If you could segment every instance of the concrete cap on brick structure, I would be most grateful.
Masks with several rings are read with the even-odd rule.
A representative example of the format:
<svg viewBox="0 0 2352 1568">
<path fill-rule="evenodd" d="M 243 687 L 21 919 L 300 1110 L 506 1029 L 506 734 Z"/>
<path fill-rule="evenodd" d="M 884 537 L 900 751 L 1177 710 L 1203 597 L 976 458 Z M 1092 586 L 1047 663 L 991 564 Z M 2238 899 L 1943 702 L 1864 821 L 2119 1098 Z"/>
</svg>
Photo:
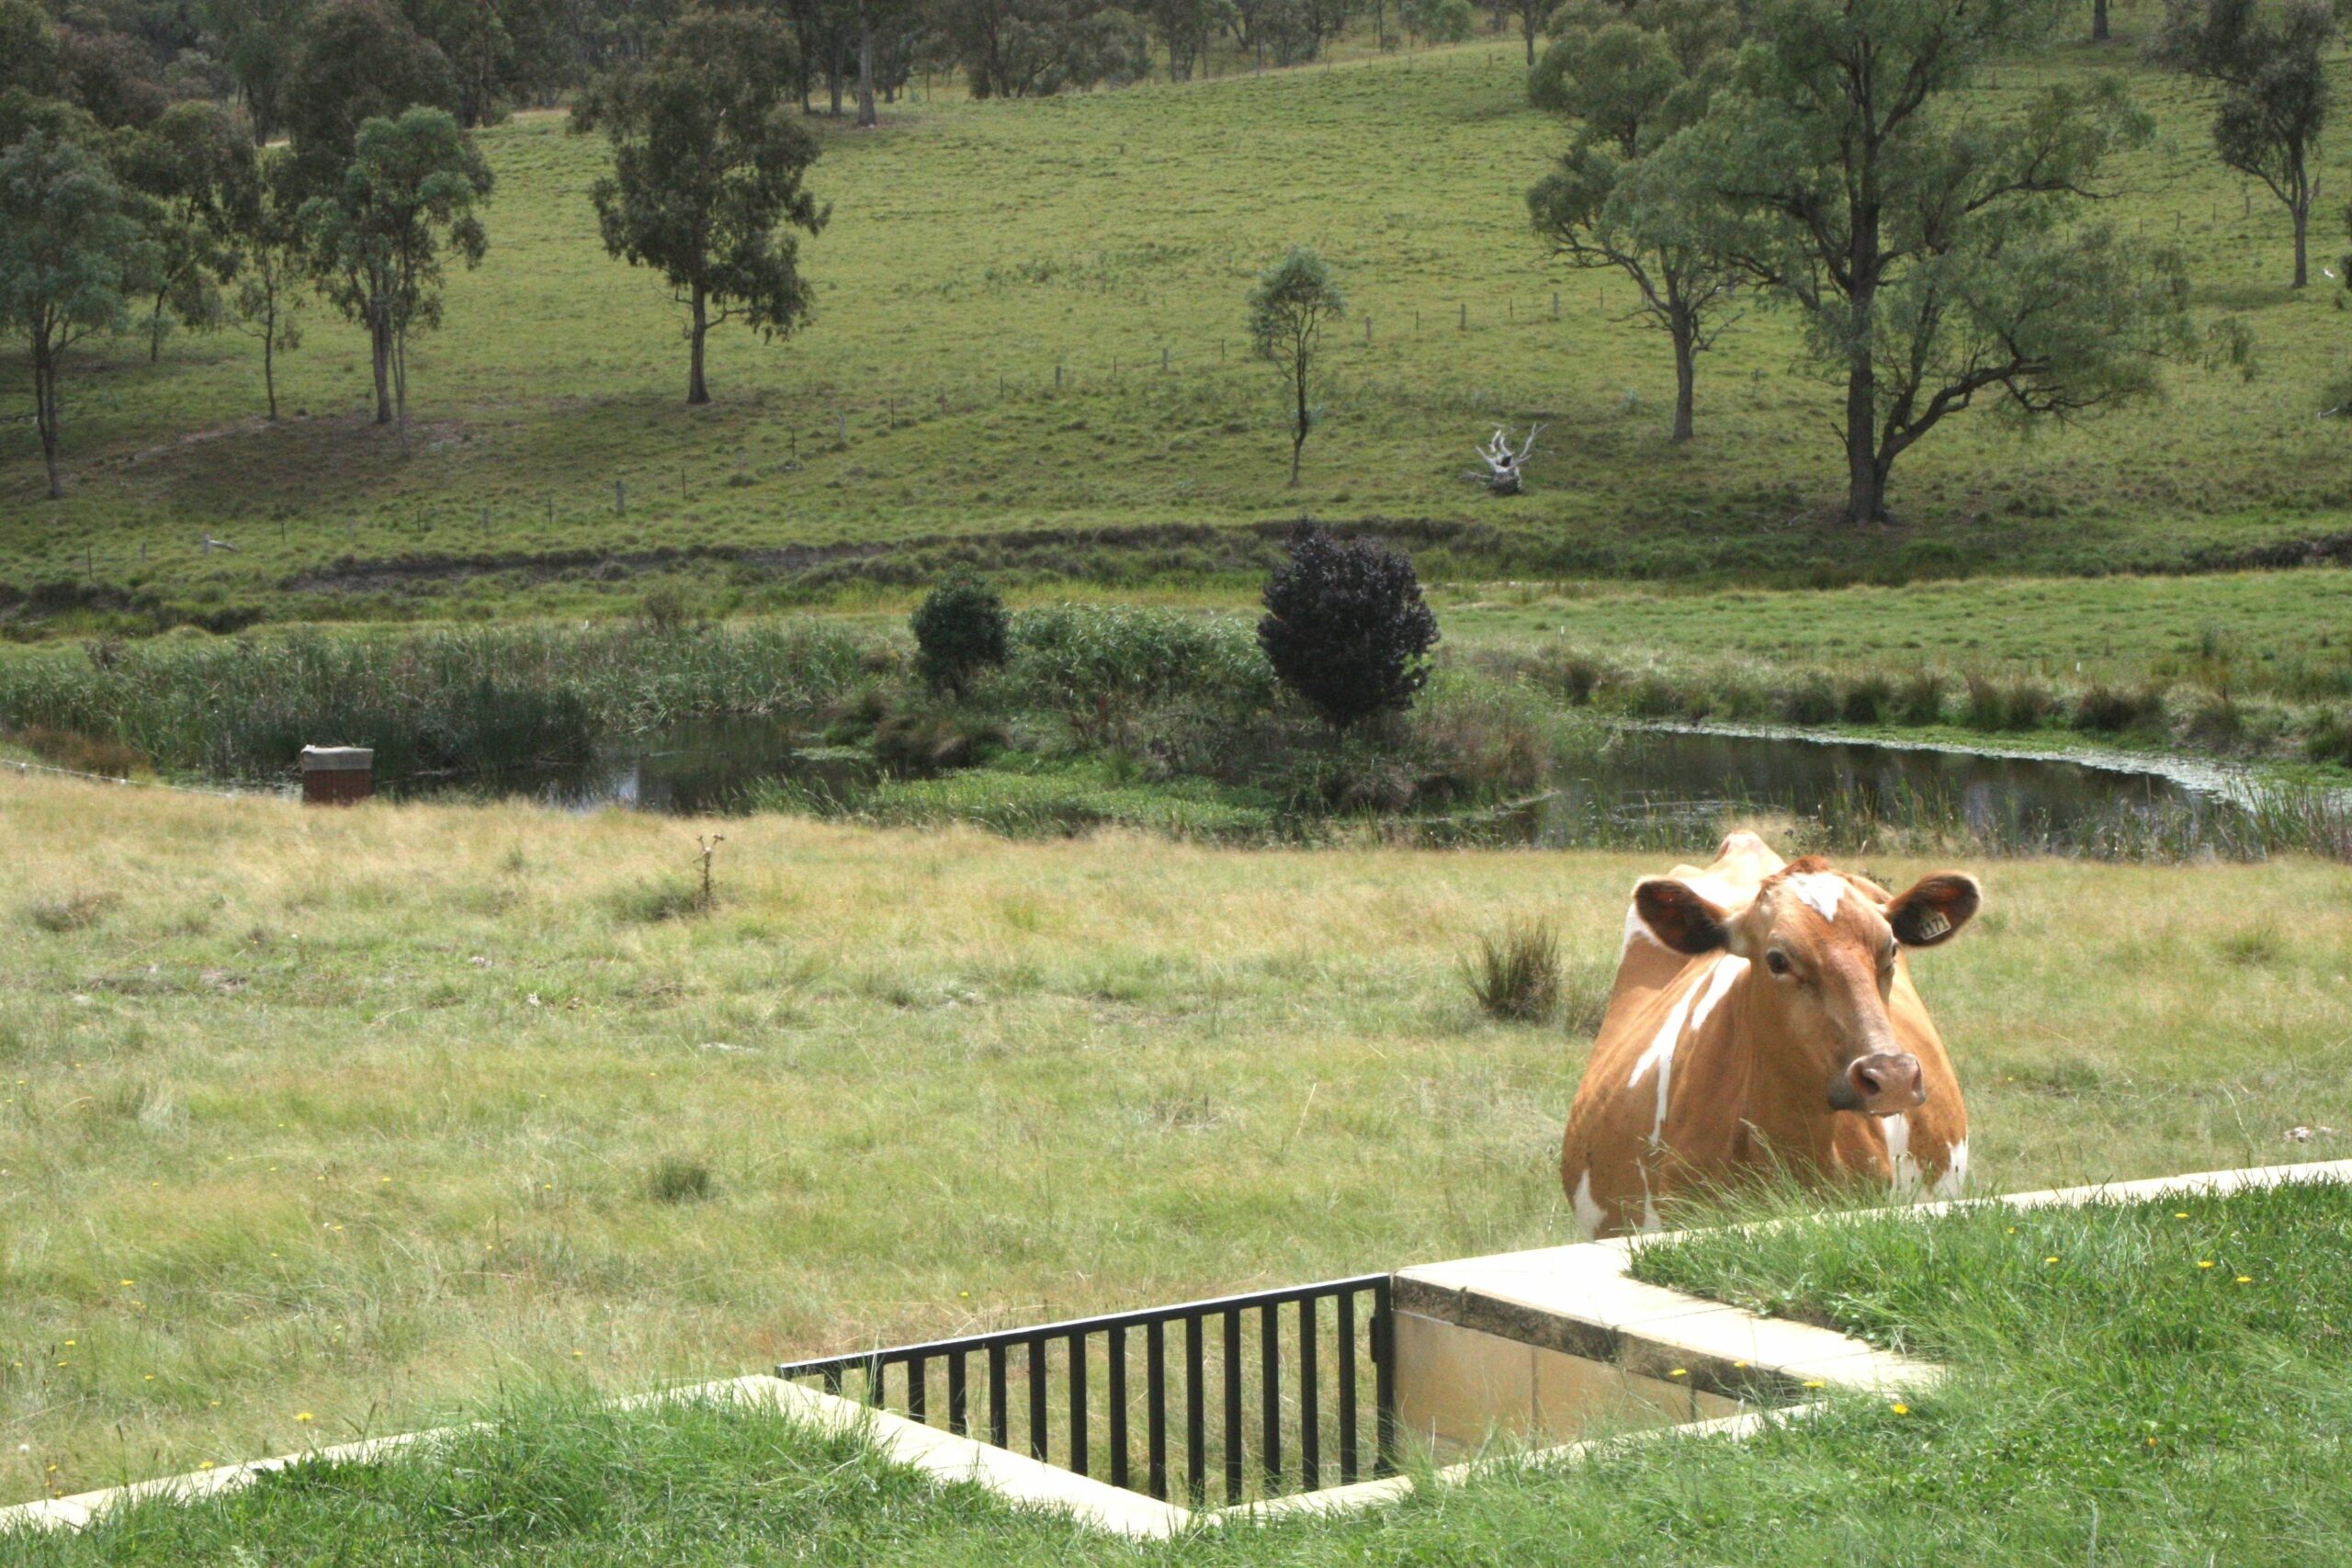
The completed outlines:
<svg viewBox="0 0 2352 1568">
<path fill-rule="evenodd" d="M 373 754 L 372 748 L 338 746 L 305 746 L 300 754 L 301 770 L 306 773 L 322 772 L 372 771 Z"/>
</svg>

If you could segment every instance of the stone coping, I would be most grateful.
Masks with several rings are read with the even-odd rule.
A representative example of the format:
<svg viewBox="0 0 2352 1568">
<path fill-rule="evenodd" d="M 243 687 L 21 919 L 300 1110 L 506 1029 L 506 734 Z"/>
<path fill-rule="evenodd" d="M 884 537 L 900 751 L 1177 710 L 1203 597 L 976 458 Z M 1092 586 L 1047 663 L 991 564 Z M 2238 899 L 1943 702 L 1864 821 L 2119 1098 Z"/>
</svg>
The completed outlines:
<svg viewBox="0 0 2352 1568">
<path fill-rule="evenodd" d="M 1659 1376 L 1679 1370 L 1701 1387 L 1754 1391 L 1759 1382 L 1785 1388 L 1883 1393 L 1932 1388 L 1942 1369 L 1818 1327 L 1776 1320 L 1628 1278 L 1634 1247 L 1671 1240 L 1671 1234 L 1568 1245 L 1408 1268 L 1394 1277 L 1396 1307 Z M 1214 1524 L 1264 1522 L 1301 1513 L 1332 1513 L 1394 1501 L 1415 1488 L 1414 1477 L 1396 1476 L 1215 1509 L 1192 1510 L 854 1401 L 761 1374 L 622 1397 L 609 1406 L 623 1410 L 705 1398 L 767 1406 L 828 1432 L 860 1430 L 883 1454 L 944 1482 L 976 1482 L 1019 1506 L 1053 1509 L 1110 1534 L 1160 1539 Z M 0 1538 L 16 1529 L 78 1529 L 119 1504 L 160 1495 L 185 1501 L 231 1491 L 300 1461 L 363 1462 L 484 1427 L 474 1423 L 326 1447 L 0 1509 Z M 1919 1215 L 1996 1203 L 2024 1210 L 2352 1179 L 2352 1159 L 2216 1171 L 1925 1204 L 1891 1212 Z M 1487 1455 L 1431 1472 L 1438 1484 L 1455 1484 L 1513 1463 L 1562 1464 L 1626 1445 L 1690 1436 L 1746 1437 L 1779 1422 L 1805 1418 L 1816 1405 L 1803 1404 L 1526 1451 Z"/>
</svg>

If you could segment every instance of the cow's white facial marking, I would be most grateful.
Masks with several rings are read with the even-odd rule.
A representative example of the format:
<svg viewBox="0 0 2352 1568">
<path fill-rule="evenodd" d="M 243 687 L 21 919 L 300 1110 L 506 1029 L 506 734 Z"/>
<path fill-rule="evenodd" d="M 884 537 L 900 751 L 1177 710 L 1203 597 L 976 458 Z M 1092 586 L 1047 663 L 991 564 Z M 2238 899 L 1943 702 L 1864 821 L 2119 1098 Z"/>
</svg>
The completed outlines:
<svg viewBox="0 0 2352 1568">
<path fill-rule="evenodd" d="M 1909 1131 L 1907 1117 L 1899 1114 L 1877 1117 L 1884 1135 L 1891 1168 L 1891 1189 L 1898 1197 L 1917 1191 L 1921 1184 L 1922 1175 L 1918 1160 L 1908 1151 Z"/>
<path fill-rule="evenodd" d="M 1694 1009 L 1691 1018 L 1691 1028 L 1702 1027 L 1715 1006 L 1731 987 L 1748 968 L 1748 960 L 1734 955 L 1725 955 L 1719 958 L 1704 990 Z"/>
<path fill-rule="evenodd" d="M 1605 1223 L 1604 1212 L 1592 1196 L 1590 1172 L 1589 1168 L 1579 1178 L 1572 1197 L 1572 1204 L 1577 1224 L 1585 1236 L 1592 1238 L 1599 1236 Z"/>
<path fill-rule="evenodd" d="M 1952 1144 L 1948 1153 L 1946 1168 L 1934 1183 L 1932 1192 L 1937 1199 L 1957 1197 L 1964 1186 L 1968 1159 L 1968 1141 L 1963 1138 Z"/>
<path fill-rule="evenodd" d="M 1835 922 L 1839 903 L 1847 886 L 1842 877 L 1827 873 L 1800 873 L 1787 877 L 1785 885 L 1798 899 L 1815 911 L 1826 922 Z"/>
</svg>

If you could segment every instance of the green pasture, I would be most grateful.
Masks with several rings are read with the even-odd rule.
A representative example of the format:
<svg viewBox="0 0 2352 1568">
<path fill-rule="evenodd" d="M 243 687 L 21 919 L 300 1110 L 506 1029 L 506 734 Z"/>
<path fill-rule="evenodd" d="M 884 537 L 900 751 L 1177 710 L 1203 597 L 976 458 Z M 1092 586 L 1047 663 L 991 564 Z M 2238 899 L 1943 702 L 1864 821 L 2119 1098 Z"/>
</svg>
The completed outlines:
<svg viewBox="0 0 2352 1568">
<path fill-rule="evenodd" d="M 540 1378 L 617 1390 L 754 1369 L 783 1358 L 1534 1245 L 1569 1235 L 1555 1148 L 1588 1040 L 1561 1027 L 1488 1022 L 1464 981 L 1477 938 L 1530 917 L 1555 923 L 1571 1020 L 1588 1029 L 1614 960 L 1626 888 L 1670 854 L 1216 850 L 1133 835 L 1047 842 L 831 826 L 779 815 L 701 822 L 505 807 L 376 806 L 337 812 L 0 773 L 0 828 L 14 859 L 0 929 L 0 1495 L 12 1501 L 433 1422 Z M 1965 937 L 1918 966 L 1970 1096 L 1973 1179 L 1994 1190 L 2332 1155 L 2352 1135 L 2352 889 L 2339 866 L 2291 857 L 2181 869 L 2030 860 L 1976 862 L 1989 903 Z M 693 912 L 696 835 L 717 831 L 714 912 Z M 1878 851 L 1849 862 L 1897 885 L 1933 866 Z"/>
<path fill-rule="evenodd" d="M 1974 105 L 1993 116 L 2055 76 L 2119 69 L 2161 118 L 2161 141 L 2117 167 L 2120 195 L 2095 216 L 2189 252 L 2202 310 L 2242 318 L 2257 344 L 2259 379 L 2177 367 L 2167 405 L 2023 438 L 1981 415 L 1940 430 L 1897 470 L 1901 528 L 1853 537 L 1820 521 L 1837 493 L 1830 391 L 1798 369 L 1791 323 L 1759 309 L 1703 364 L 1697 442 L 1666 444 L 1671 378 L 1663 343 L 1626 321 L 1626 286 L 1548 265 L 1527 230 L 1521 198 L 1564 134 L 1524 105 L 1515 41 L 1034 102 L 911 99 L 866 134 L 828 127 L 813 181 L 835 216 L 804 254 L 819 291 L 816 323 L 787 343 L 722 332 L 712 344 L 715 407 L 686 409 L 677 313 L 656 281 L 604 255 L 585 194 L 605 152 L 555 115 L 525 115 L 482 137 L 499 182 L 484 266 L 451 279 L 446 328 L 415 347 L 413 455 L 368 423 L 363 334 L 321 313 L 283 368 L 284 422 L 261 423 L 258 358 L 234 335 L 175 337 L 153 367 L 130 340 L 93 344 L 68 382 L 69 499 L 42 502 L 30 419 L 0 423 L 0 580 L 43 609 L 134 605 L 227 625 L 265 615 L 395 615 L 594 607 L 665 570 L 714 596 L 806 595 L 928 575 L 962 547 L 984 564 L 1056 580 L 1233 581 L 1253 575 L 1275 528 L 1301 513 L 1387 526 L 1443 575 L 1711 577 L 1798 581 L 2227 564 L 2286 541 L 2341 535 L 2349 497 L 2342 433 L 2313 400 L 2352 333 L 2338 288 L 2290 293 L 2285 220 L 2214 162 L 2198 93 L 2137 63 L 2130 9 L 2111 47 L 2068 46 L 1994 72 Z M 1286 488 L 1280 378 L 1242 357 L 1241 300 L 1256 270 L 1294 242 L 1317 245 L 1340 270 L 1355 309 L 1330 345 L 1327 423 L 1307 448 L 1307 482 Z M 1459 479 L 1472 443 L 1501 422 L 1547 423 L 1532 495 L 1498 502 Z"/>
</svg>

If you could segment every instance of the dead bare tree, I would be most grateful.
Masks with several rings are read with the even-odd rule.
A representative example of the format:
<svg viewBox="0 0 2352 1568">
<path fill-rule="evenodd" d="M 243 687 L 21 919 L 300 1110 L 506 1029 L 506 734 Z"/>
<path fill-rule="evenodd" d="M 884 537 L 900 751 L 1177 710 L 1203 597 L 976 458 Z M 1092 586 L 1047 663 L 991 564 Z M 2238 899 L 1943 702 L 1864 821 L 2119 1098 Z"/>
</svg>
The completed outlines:
<svg viewBox="0 0 2352 1568">
<path fill-rule="evenodd" d="M 1514 449 L 1506 426 L 1498 426 L 1488 441 L 1473 448 L 1486 468 L 1487 472 L 1464 472 L 1463 479 L 1485 485 L 1493 495 L 1514 495 L 1522 493 L 1524 463 L 1533 449 L 1536 438 L 1544 425 L 1532 423 L 1522 442 Z"/>
</svg>

